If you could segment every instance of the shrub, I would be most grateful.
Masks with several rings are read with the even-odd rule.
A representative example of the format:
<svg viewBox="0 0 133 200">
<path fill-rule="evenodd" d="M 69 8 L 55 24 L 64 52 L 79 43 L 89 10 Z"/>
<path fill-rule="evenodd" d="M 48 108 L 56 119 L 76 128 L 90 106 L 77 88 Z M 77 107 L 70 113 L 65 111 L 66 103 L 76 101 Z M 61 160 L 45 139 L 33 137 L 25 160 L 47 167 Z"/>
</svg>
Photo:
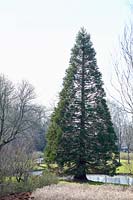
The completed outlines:
<svg viewBox="0 0 133 200">
<path fill-rule="evenodd" d="M 20 181 L 22 182 L 18 182 L 15 180 L 11 182 L 7 181 L 4 183 L 0 185 L 0 195 L 3 195 L 13 193 L 25 192 L 29 192 L 35 190 L 37 188 L 41 188 L 41 187 L 53 184 L 57 184 L 58 182 L 58 180 L 56 176 L 54 176 L 56 175 L 47 171 L 46 171 L 41 175 L 43 176 L 30 176 L 26 182 Z"/>
<path fill-rule="evenodd" d="M 57 184 L 58 182 L 58 180 L 55 174 L 52 173 L 47 171 L 44 171 L 42 175 L 40 176 L 36 176 L 32 177 L 32 183 L 34 183 L 34 189 L 43 187 L 44 186 L 50 185 L 53 184 Z"/>
</svg>

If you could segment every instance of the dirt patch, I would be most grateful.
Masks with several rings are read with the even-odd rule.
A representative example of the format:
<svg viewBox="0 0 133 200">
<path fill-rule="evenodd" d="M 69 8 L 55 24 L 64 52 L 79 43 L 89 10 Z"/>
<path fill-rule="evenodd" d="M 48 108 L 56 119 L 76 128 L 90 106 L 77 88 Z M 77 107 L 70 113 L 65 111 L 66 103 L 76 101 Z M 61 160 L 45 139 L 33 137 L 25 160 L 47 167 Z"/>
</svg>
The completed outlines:
<svg viewBox="0 0 133 200">
<path fill-rule="evenodd" d="M 31 197 L 31 193 L 30 192 L 26 192 L 24 193 L 17 193 L 13 194 L 15 193 L 6 196 L 0 197 L 0 200 L 33 200 L 34 198 L 35 197 Z"/>
</svg>

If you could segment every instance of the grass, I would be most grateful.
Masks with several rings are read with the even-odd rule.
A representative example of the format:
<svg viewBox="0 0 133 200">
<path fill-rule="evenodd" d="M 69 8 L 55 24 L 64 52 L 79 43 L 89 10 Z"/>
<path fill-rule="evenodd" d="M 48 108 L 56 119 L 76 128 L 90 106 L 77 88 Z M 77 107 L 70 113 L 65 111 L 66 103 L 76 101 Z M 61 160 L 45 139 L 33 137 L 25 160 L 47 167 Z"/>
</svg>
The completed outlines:
<svg viewBox="0 0 133 200">
<path fill-rule="evenodd" d="M 3 195 L 9 194 L 11 193 L 28 192 L 35 190 L 37 188 L 41 188 L 47 185 L 56 184 L 58 183 L 58 179 L 55 174 L 51 173 L 47 171 L 44 171 L 42 176 L 30 176 L 27 181 L 23 182 L 24 181 L 18 182 L 17 183 L 16 179 L 14 179 L 14 177 L 10 180 L 6 178 L 5 183 L 4 181 L 1 185 L 0 183 L 0 196 Z"/>
<path fill-rule="evenodd" d="M 34 165 L 36 166 L 32 169 L 35 170 L 43 170 L 48 168 L 47 165 L 48 164 L 42 163 L 38 165 Z M 57 164 L 50 164 L 50 168 L 54 170 L 55 169 L 58 167 Z"/>
<path fill-rule="evenodd" d="M 133 153 L 130 153 L 130 156 L 131 162 L 129 165 L 127 161 L 128 157 L 128 154 L 125 152 L 121 152 L 121 166 L 118 167 L 116 171 L 117 174 L 133 174 Z M 42 170 L 47 169 L 47 165 L 43 163 L 39 165 L 36 165 L 33 170 Z M 58 171 L 58 166 L 56 164 L 52 164 L 51 165 L 50 164 L 51 170 L 56 171 Z"/>
<path fill-rule="evenodd" d="M 133 174 L 133 159 L 132 159 L 130 164 L 128 164 L 127 160 L 123 159 L 121 159 L 121 166 L 117 167 L 116 174 Z M 39 170 L 43 170 L 47 169 L 47 165 L 45 164 L 39 164 L 41 165 L 36 165 L 33 170 L 38 171 Z M 58 166 L 54 164 L 53 166 L 51 163 L 51 169 L 54 173 L 54 171 L 58 171 Z"/>
<path fill-rule="evenodd" d="M 36 171 L 41 170 L 47 169 L 47 165 L 45 164 L 38 164 L 40 165 L 35 165 L 33 169 L 34 170 Z"/>
<path fill-rule="evenodd" d="M 116 172 L 118 173 L 116 174 L 133 174 L 133 159 L 130 164 L 128 164 L 127 160 L 121 160 L 121 166 L 118 167 Z"/>
<path fill-rule="evenodd" d="M 38 190 L 34 191 L 32 195 L 35 199 L 36 200 L 63 200 L 108 200 L 132 200 L 133 198 L 133 187 L 118 186 L 108 185 L 91 185 L 87 184 L 69 183 L 61 183 L 57 185 L 55 185 L 47 186 L 41 189 L 36 189 Z"/>
<path fill-rule="evenodd" d="M 120 155 L 121 159 L 124 160 L 128 160 L 128 155 L 129 154 L 125 152 L 121 152 Z M 132 151 L 129 155 L 130 155 L 130 159 L 133 160 L 133 155 Z"/>
<path fill-rule="evenodd" d="M 81 184 L 81 182 L 75 182 L 72 180 L 66 180 L 60 179 L 59 182 L 59 184 Z M 94 181 L 89 180 L 85 183 L 82 184 L 95 185 L 103 185 L 106 183 Z"/>
<path fill-rule="evenodd" d="M 117 167 L 116 173 L 119 174 L 131 174 L 132 173 L 133 175 L 133 159 L 129 165 L 127 161 L 128 160 L 125 160 L 121 159 L 121 166 Z M 38 170 L 42 170 L 47 169 L 47 165 L 45 164 L 39 164 L 41 165 L 36 165 L 33 170 L 37 171 Z M 51 170 L 52 168 L 54 172 L 58 167 L 57 166 L 57 165 L 52 166 L 51 164 Z"/>
</svg>

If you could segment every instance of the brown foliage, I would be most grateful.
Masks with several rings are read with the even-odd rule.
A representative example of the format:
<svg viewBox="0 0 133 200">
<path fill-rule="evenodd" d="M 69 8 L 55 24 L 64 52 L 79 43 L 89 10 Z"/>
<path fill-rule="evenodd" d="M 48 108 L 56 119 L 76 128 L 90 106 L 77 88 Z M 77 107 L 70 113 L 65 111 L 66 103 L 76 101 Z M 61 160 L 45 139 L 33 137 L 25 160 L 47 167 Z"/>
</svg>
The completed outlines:
<svg viewBox="0 0 133 200">
<path fill-rule="evenodd" d="M 0 198 L 0 200 L 27 200 L 34 199 L 34 197 L 30 197 L 31 195 L 31 193 L 29 192 L 24 192 L 26 193 L 22 193 L 16 194 L 18 193 L 8 195 Z"/>
</svg>

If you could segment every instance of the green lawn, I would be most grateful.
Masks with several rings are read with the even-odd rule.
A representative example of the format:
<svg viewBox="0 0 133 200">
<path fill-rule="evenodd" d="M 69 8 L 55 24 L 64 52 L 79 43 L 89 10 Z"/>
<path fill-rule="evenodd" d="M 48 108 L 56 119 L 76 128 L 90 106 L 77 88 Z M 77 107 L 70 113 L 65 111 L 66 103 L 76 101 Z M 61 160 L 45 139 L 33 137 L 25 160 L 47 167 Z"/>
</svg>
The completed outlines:
<svg viewBox="0 0 133 200">
<path fill-rule="evenodd" d="M 39 165 L 35 165 L 33 169 L 34 170 L 43 170 L 47 168 L 47 165 L 45 164 L 41 164 Z"/>
<path fill-rule="evenodd" d="M 42 170 L 47 169 L 47 164 L 41 163 L 43 164 L 37 165 L 33 168 L 35 169 L 33 170 Z M 57 164 L 52 164 L 50 165 L 51 169 L 56 169 L 58 167 Z"/>
<path fill-rule="evenodd" d="M 116 174 L 133 174 L 133 159 L 130 163 L 129 165 L 127 161 L 128 160 L 121 160 L 121 164 L 123 164 L 119 167 L 118 167 L 116 172 L 118 173 Z"/>
<path fill-rule="evenodd" d="M 121 164 L 123 164 L 117 168 L 116 173 L 119 174 L 133 174 L 133 159 L 129 165 L 127 161 L 128 160 L 121 160 Z M 41 165 L 36 165 L 34 168 L 34 170 L 43 170 L 47 168 L 47 165 L 45 164 L 39 164 Z M 52 166 L 53 169 L 56 169 L 57 167 L 57 165 Z"/>
<path fill-rule="evenodd" d="M 132 163 L 128 164 L 127 159 L 127 153 L 123 152 L 121 154 L 121 163 L 122 165 L 117 168 L 116 173 L 119 174 L 133 174 L 133 153 L 130 153 L 130 156 L 131 162 Z M 33 170 L 42 170 L 47 168 L 47 165 L 42 163 L 43 164 L 37 165 L 33 168 L 35 169 Z M 58 166 L 56 164 L 52 164 L 50 165 L 53 170 L 56 170 Z"/>
</svg>

